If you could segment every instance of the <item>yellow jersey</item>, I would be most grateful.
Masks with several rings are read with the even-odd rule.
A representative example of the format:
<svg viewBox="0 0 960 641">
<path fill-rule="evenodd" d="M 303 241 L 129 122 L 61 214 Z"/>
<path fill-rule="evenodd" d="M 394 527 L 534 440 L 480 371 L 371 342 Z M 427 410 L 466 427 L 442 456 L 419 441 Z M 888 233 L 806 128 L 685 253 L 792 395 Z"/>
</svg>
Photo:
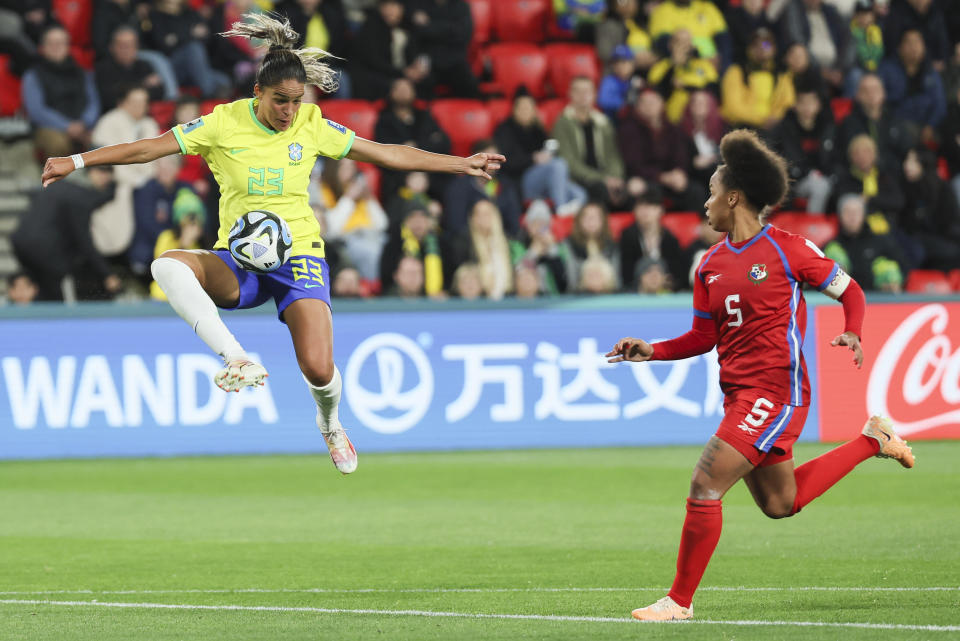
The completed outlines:
<svg viewBox="0 0 960 641">
<path fill-rule="evenodd" d="M 313 104 L 302 104 L 289 128 L 281 133 L 268 128 L 256 118 L 256 99 L 243 99 L 214 107 L 212 112 L 185 124 L 179 124 L 172 128 L 182 154 L 200 155 L 205 159 L 220 187 L 220 224 L 216 249 L 226 249 L 228 234 L 235 221 L 246 212 L 261 209 L 276 213 L 288 223 L 293 239 L 292 256 L 306 254 L 324 258 L 320 227 L 308 202 L 308 186 L 311 172 L 318 156 L 340 159 L 349 153 L 356 134 L 340 124 L 323 118 L 319 107 Z"/>
</svg>

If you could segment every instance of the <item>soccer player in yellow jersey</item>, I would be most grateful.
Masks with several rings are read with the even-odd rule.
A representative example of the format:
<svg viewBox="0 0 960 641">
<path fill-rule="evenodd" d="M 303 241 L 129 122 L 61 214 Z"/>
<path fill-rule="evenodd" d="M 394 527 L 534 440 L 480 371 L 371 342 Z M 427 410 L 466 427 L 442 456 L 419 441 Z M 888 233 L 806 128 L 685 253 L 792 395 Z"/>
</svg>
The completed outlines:
<svg viewBox="0 0 960 641">
<path fill-rule="evenodd" d="M 152 273 L 175 310 L 210 348 L 222 357 L 226 366 L 214 379 L 224 391 L 237 391 L 246 386 L 262 385 L 267 373 L 263 366 L 252 361 L 221 320 L 216 308 L 235 309 L 258 306 L 272 297 L 277 305 L 279 318 L 290 330 L 299 366 L 318 408 L 316 420 L 338 471 L 346 475 L 357 468 L 357 455 L 338 418 L 342 379 L 333 361 L 329 270 L 324 258 L 324 245 L 306 193 L 310 175 L 316 156 L 345 157 L 403 171 L 433 171 L 489 178 L 505 159 L 502 155 L 481 153 L 465 158 L 436 154 L 403 145 L 385 145 L 359 138 L 344 126 L 323 118 L 317 105 L 301 103 L 306 82 L 328 91 L 336 87 L 335 73 L 319 59 L 328 54 L 318 49 L 293 50 L 299 36 L 287 22 L 264 15 L 253 15 L 224 35 L 263 39 L 271 45 L 256 74 L 255 97 L 215 107 L 211 113 L 175 127 L 158 137 L 104 147 L 69 157 L 49 158 L 41 178 L 44 187 L 83 166 L 145 163 L 171 154 L 200 154 L 206 159 L 220 186 L 220 229 L 214 250 L 169 250 L 152 263 Z M 293 236 L 291 259 L 279 270 L 266 275 L 242 270 L 229 255 L 226 238 L 235 220 L 246 212 L 261 209 L 272 211 L 286 220 Z"/>
</svg>

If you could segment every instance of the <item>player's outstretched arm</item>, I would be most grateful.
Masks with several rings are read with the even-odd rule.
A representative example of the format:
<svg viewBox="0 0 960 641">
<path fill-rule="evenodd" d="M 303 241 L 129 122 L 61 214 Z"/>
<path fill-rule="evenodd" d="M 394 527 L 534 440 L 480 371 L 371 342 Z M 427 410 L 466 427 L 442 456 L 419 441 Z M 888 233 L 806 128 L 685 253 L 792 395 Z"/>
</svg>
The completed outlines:
<svg viewBox="0 0 960 641">
<path fill-rule="evenodd" d="M 161 157 L 179 153 L 180 147 L 172 130 L 157 137 L 103 147 L 69 157 L 52 157 L 47 160 L 42 175 L 43 188 L 65 177 L 77 168 L 84 166 L 105 165 L 138 164 L 152 161 Z M 80 162 L 75 162 L 74 157 L 79 157 Z"/>
<path fill-rule="evenodd" d="M 347 157 L 357 161 L 373 163 L 391 169 L 405 171 L 421 171 L 469 175 L 491 179 L 491 172 L 496 171 L 506 160 L 504 156 L 499 154 L 478 153 L 467 158 L 429 152 L 405 145 L 383 144 L 357 137 L 354 141 Z"/>
<path fill-rule="evenodd" d="M 619 340 L 612 350 L 606 354 L 609 363 L 615 363 L 624 361 L 641 362 L 649 360 L 653 355 L 654 351 L 652 346 L 644 340 L 630 337 L 626 337 Z"/>
</svg>

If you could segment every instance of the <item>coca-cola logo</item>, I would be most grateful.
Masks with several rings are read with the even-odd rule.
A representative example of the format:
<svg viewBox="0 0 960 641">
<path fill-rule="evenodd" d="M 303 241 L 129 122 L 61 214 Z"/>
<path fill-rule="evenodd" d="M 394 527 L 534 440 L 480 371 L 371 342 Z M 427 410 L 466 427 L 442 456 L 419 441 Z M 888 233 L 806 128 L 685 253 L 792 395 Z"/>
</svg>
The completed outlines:
<svg viewBox="0 0 960 641">
<path fill-rule="evenodd" d="M 896 328 L 880 350 L 870 375 L 867 390 L 868 413 L 889 416 L 897 425 L 898 431 L 903 434 L 912 434 L 943 426 L 960 424 L 960 345 L 954 350 L 948 330 L 950 316 L 947 308 L 940 304 L 930 304 L 917 309 Z"/>
</svg>

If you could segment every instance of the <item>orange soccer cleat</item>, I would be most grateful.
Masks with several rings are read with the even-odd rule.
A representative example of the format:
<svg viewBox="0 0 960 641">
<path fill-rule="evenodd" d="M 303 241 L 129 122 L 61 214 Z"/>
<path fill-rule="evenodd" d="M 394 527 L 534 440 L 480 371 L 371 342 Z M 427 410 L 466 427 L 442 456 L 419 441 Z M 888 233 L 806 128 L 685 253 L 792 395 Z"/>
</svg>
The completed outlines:
<svg viewBox="0 0 960 641">
<path fill-rule="evenodd" d="M 872 416 L 863 427 L 862 434 L 878 441 L 881 448 L 876 456 L 880 458 L 887 458 L 896 459 L 904 468 L 913 468 L 916 459 L 906 441 L 897 434 L 891 421 L 887 417 Z"/>
<path fill-rule="evenodd" d="M 692 606 L 688 608 L 680 606 L 671 597 L 667 596 L 646 607 L 632 610 L 632 617 L 641 621 L 675 621 L 692 619 L 693 614 L 693 610 Z"/>
</svg>

